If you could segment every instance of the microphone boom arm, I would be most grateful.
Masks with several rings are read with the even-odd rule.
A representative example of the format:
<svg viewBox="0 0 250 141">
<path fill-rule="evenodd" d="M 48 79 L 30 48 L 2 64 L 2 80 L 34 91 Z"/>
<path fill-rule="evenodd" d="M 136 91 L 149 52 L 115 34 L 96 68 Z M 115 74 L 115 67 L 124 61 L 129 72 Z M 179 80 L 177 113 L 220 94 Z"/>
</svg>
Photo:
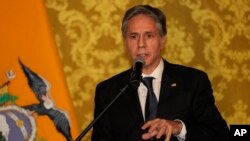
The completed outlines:
<svg viewBox="0 0 250 141">
<path fill-rule="evenodd" d="M 137 89 L 141 81 L 142 77 L 142 70 L 145 63 L 144 59 L 141 57 L 137 57 L 134 61 L 133 70 L 129 83 L 124 86 L 120 91 L 104 109 L 97 116 L 81 133 L 76 139 L 75 141 L 80 141 L 88 132 L 93 126 L 101 117 L 113 104 L 124 92 L 125 94 L 126 89 L 130 86 Z"/>
<path fill-rule="evenodd" d="M 124 86 L 116 96 L 105 108 L 106 109 L 102 109 L 104 110 L 93 120 L 92 121 L 81 133 L 76 139 L 75 141 L 80 141 L 88 132 L 93 126 L 101 117 L 111 106 L 123 93 L 125 93 L 126 90 L 129 86 L 129 84 L 128 84 Z"/>
</svg>

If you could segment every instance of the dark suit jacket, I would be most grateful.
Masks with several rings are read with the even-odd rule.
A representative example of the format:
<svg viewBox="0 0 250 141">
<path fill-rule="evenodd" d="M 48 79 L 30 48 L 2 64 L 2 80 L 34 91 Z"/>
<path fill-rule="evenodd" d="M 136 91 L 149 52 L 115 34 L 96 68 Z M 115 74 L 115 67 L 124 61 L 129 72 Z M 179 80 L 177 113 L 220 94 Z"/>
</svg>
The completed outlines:
<svg viewBox="0 0 250 141">
<path fill-rule="evenodd" d="M 187 131 L 186 137 L 186 141 L 228 141 L 229 133 L 227 125 L 221 116 L 214 103 L 214 99 L 210 82 L 207 76 L 204 72 L 195 69 L 174 64 L 171 64 L 164 60 L 164 69 L 162 77 L 161 87 L 157 115 L 158 118 L 170 119 L 171 120 L 180 119 L 185 123 Z M 129 87 L 105 113 L 96 123 L 93 128 L 92 137 L 92 141 L 141 141 L 142 133 L 141 126 L 143 125 L 144 121 L 139 101 L 137 90 Z M 96 89 L 95 102 L 95 117 L 100 113 L 121 90 L 129 81 L 132 68 L 98 84 Z M 172 137 L 170 141 L 177 141 L 176 137 Z"/>
</svg>

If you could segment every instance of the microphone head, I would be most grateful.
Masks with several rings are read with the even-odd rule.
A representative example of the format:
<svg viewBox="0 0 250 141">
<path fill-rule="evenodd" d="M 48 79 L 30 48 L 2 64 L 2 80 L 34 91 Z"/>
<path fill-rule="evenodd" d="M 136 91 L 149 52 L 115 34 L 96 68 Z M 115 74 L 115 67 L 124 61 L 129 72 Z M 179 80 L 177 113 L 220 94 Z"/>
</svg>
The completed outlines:
<svg viewBox="0 0 250 141">
<path fill-rule="evenodd" d="M 130 83 L 134 88 L 138 88 L 139 85 L 141 81 L 142 77 L 141 74 L 142 76 L 142 71 L 143 67 L 145 64 L 144 58 L 140 57 L 138 57 L 134 60 L 133 67 L 133 72 L 131 74 Z"/>
<path fill-rule="evenodd" d="M 141 70 L 145 64 L 144 58 L 139 56 L 140 57 L 135 58 L 134 62 L 133 63 L 133 70 L 137 69 L 136 66 L 137 68 L 139 64 L 140 65 L 143 65 L 141 66 L 138 67 L 140 67 L 141 67 Z"/>
</svg>

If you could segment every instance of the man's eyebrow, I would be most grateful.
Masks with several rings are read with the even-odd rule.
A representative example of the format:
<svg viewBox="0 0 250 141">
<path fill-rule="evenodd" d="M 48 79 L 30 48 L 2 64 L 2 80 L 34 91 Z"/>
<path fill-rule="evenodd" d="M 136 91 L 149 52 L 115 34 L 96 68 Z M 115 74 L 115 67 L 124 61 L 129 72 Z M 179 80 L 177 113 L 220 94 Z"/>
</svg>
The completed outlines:
<svg viewBox="0 0 250 141">
<path fill-rule="evenodd" d="M 139 34 L 137 32 L 130 32 L 129 35 Z"/>
<path fill-rule="evenodd" d="M 144 33 L 149 34 L 154 34 L 156 32 L 151 31 L 147 31 Z"/>
</svg>

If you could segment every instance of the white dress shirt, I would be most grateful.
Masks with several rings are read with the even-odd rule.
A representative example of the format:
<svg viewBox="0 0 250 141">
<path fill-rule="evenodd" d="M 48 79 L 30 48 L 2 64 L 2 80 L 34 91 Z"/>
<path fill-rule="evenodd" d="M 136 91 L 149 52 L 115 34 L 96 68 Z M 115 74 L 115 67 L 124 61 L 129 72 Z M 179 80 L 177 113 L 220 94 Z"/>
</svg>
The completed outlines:
<svg viewBox="0 0 250 141">
<path fill-rule="evenodd" d="M 159 97 L 160 93 L 161 83 L 162 75 L 164 67 L 164 63 L 162 59 L 161 60 L 159 64 L 155 70 L 149 75 L 142 74 L 142 77 L 148 77 L 146 76 L 154 77 L 152 84 L 153 86 L 153 90 L 155 94 L 158 101 L 159 101 Z M 141 82 L 138 88 L 138 91 L 140 103 L 144 119 L 145 119 L 145 109 L 147 94 L 147 89 L 145 85 Z M 185 137 L 187 132 L 186 129 L 185 124 L 181 121 L 177 119 L 175 120 L 181 122 L 183 126 L 181 131 L 179 135 L 176 135 L 179 141 L 185 141 Z"/>
</svg>

